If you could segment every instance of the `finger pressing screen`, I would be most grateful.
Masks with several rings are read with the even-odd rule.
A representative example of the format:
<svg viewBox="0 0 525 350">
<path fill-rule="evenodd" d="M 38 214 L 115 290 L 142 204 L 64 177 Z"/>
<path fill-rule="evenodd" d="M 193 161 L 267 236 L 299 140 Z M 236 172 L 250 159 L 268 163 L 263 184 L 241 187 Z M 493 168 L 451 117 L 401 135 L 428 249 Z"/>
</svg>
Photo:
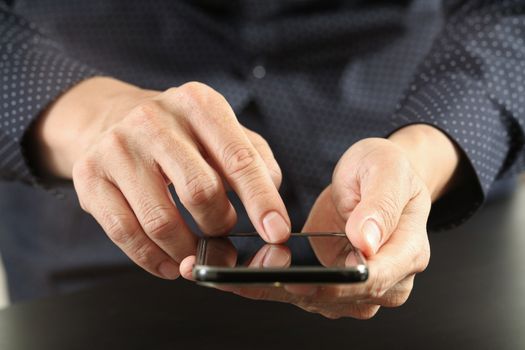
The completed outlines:
<svg viewBox="0 0 525 350">
<path fill-rule="evenodd" d="M 192 121 L 191 125 L 193 133 L 196 134 L 201 145 L 212 159 L 214 164 L 218 167 L 217 171 L 229 184 L 239 197 L 245 207 L 250 219 L 257 231 L 266 241 L 274 243 L 283 242 L 289 237 L 291 224 L 284 204 L 272 179 L 272 175 L 260 155 L 252 144 L 239 123 L 230 107 L 226 105 L 214 104 L 212 108 L 197 113 L 193 110 L 185 110 L 184 113 L 191 115 Z"/>
</svg>

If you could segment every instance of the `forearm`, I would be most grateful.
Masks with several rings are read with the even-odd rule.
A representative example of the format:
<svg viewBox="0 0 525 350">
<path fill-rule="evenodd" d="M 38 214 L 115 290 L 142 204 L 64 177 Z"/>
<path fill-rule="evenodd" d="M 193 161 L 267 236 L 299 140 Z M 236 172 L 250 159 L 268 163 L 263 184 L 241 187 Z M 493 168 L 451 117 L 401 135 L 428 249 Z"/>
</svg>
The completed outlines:
<svg viewBox="0 0 525 350">
<path fill-rule="evenodd" d="M 430 193 L 433 202 L 440 198 L 458 179 L 460 175 L 460 167 L 461 153 L 457 146 L 441 131 L 434 127 L 423 124 L 415 124 L 400 129 L 390 136 L 389 139 L 404 150 L 411 162 L 414 168 L 426 185 Z"/>
</svg>

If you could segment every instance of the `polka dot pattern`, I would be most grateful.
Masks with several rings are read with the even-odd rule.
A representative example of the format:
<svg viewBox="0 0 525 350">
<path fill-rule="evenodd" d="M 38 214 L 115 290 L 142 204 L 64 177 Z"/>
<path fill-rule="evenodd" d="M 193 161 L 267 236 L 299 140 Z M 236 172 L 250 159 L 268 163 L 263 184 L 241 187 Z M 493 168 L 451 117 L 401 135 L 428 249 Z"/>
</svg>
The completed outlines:
<svg viewBox="0 0 525 350">
<path fill-rule="evenodd" d="M 60 50 L 56 43 L 46 38 L 30 23 L 19 17 L 7 12 L 0 7 L 0 148 L 0 177 L 11 181 L 15 179 L 32 183 L 36 183 L 24 159 L 20 146 L 22 136 L 35 117 L 39 113 L 55 98 L 68 88 L 80 80 L 96 74 L 96 71 L 74 60 L 68 59 Z"/>
<path fill-rule="evenodd" d="M 4 9 L 0 22 L 2 83 L 0 87 L 1 129 L 0 169 L 3 178 L 35 182 L 22 156 L 19 140 L 35 116 L 63 91 L 80 80 L 103 71 L 118 78 L 150 88 L 163 89 L 192 80 L 203 81 L 223 93 L 242 119 L 242 109 L 252 101 L 256 102 L 268 127 L 259 131 L 270 139 L 307 209 L 330 179 L 331 170 L 344 150 L 360 138 L 385 135 L 401 126 L 416 122 L 432 124 L 448 133 L 464 150 L 476 171 L 484 195 L 495 180 L 522 168 L 521 124 L 523 119 L 523 1 L 443 1 L 445 17 L 440 24 L 439 1 L 420 0 L 401 5 L 361 6 L 357 17 L 355 3 L 328 4 L 320 16 L 315 1 L 275 0 L 264 2 L 249 0 L 213 4 L 207 1 L 169 3 L 161 1 L 154 8 L 132 0 L 123 8 L 116 0 L 114 10 L 76 0 L 63 2 L 58 17 L 56 2 L 19 0 L 14 6 L 28 21 Z M 483 201 L 481 195 L 472 206 L 454 212 L 465 218 Z M 230 18 L 239 12 L 245 20 L 241 26 Z M 361 40 L 355 33 L 367 33 L 367 40 Z M 303 147 L 306 139 L 311 147 Z"/>
<path fill-rule="evenodd" d="M 510 176 L 523 169 L 525 163 L 523 150 L 525 143 L 523 125 L 525 121 L 525 45 L 525 1 L 473 1 L 461 6 L 450 6 L 446 23 L 420 67 L 393 117 L 393 126 L 398 127 L 413 123 L 422 122 L 438 127 L 450 136 L 463 150 L 477 175 L 483 195 L 487 194 L 496 180 Z M 482 202 L 482 196 L 475 201 L 461 201 L 452 206 L 449 212 L 451 222 L 463 220 L 476 210 Z M 476 198 L 476 196 L 465 192 L 465 198 Z"/>
<path fill-rule="evenodd" d="M 459 223 L 475 210 L 495 181 L 523 169 L 524 78 L 524 0 L 405 0 L 401 1 L 367 0 L 332 1 L 328 0 L 160 0 L 153 2 L 141 0 L 0 0 L 0 178 L 17 182 L 0 182 L 0 241 L 13 301 L 74 289 L 89 282 L 81 271 L 130 263 L 108 239 L 93 219 L 79 208 L 72 185 L 59 187 L 66 197 L 62 202 L 46 192 L 19 183 L 23 181 L 35 184 L 19 142 L 41 111 L 63 91 L 83 79 L 103 73 L 146 88 L 162 90 L 194 79 L 210 85 L 224 95 L 243 124 L 266 137 L 283 170 L 282 193 L 293 217 L 294 229 L 300 229 L 316 197 L 331 180 L 332 170 L 344 151 L 362 137 L 384 137 L 400 127 L 414 123 L 428 123 L 442 129 L 464 149 L 479 181 L 479 188 L 463 194 L 457 202 L 470 204 L 453 210 L 455 215 L 443 216 L 439 222 Z M 251 230 L 247 217 L 241 213 L 237 231 Z"/>
</svg>

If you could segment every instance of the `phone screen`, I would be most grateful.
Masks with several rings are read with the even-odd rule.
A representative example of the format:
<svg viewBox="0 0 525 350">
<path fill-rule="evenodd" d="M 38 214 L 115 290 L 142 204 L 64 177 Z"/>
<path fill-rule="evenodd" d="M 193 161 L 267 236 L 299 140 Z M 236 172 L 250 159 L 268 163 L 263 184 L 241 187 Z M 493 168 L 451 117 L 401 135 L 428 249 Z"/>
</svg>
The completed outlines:
<svg viewBox="0 0 525 350">
<path fill-rule="evenodd" d="M 197 281 L 203 282 L 224 283 L 336 283 L 358 282 L 366 280 L 368 273 L 365 260 L 360 251 L 353 247 L 345 234 L 337 233 L 293 233 L 288 241 L 283 244 L 267 244 L 254 232 L 253 234 L 236 234 L 221 238 L 203 238 L 200 242 L 193 274 Z"/>
</svg>

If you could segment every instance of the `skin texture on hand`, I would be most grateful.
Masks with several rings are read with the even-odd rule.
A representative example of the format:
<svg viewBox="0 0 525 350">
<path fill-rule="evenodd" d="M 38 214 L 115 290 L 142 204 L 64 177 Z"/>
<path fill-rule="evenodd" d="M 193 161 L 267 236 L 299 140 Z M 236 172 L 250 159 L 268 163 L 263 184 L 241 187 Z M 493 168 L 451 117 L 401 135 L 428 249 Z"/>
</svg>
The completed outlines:
<svg viewBox="0 0 525 350">
<path fill-rule="evenodd" d="M 388 139 L 402 149 L 409 160 L 413 168 L 425 184 L 431 196 L 433 202 L 443 196 L 454 184 L 458 182 L 460 168 L 461 155 L 459 150 L 455 144 L 441 131 L 431 126 L 423 124 L 415 124 L 401 129 L 390 136 Z"/>
<path fill-rule="evenodd" d="M 146 90 L 109 78 L 91 78 L 79 84 L 64 94 L 44 113 L 35 126 L 34 135 L 43 160 L 41 166 L 46 173 L 53 177 L 72 178 L 82 208 L 93 215 L 111 239 L 136 263 L 151 273 L 164 278 L 176 278 L 179 274 L 179 263 L 186 257 L 195 253 L 196 237 L 185 223 L 168 190 L 168 186 L 172 183 L 179 198 L 204 233 L 214 235 L 227 233 L 236 222 L 236 213 L 225 192 L 229 187 L 239 196 L 255 228 L 267 242 L 280 242 L 286 240 L 290 231 L 290 220 L 278 191 L 282 174 L 266 141 L 259 135 L 241 126 L 224 96 L 204 84 L 193 82 L 161 92 Z"/>
<path fill-rule="evenodd" d="M 108 78 L 92 78 L 74 87 L 55 102 L 35 125 L 36 142 L 41 150 L 42 168 L 52 176 L 73 179 L 82 208 L 94 216 L 112 240 L 135 262 L 151 273 L 164 278 L 175 278 L 180 274 L 190 279 L 197 240 L 183 220 L 168 191 L 168 185 L 173 184 L 179 197 L 205 234 L 221 234 L 227 232 L 235 224 L 236 214 L 225 193 L 228 186 L 239 195 L 256 230 L 269 242 L 281 242 L 287 239 L 291 224 L 277 189 L 282 176 L 265 139 L 240 125 L 229 105 L 220 94 L 203 84 L 191 83 L 162 92 L 145 90 Z M 403 304 L 411 292 L 415 274 L 426 269 L 430 255 L 426 226 L 431 202 L 445 193 L 458 175 L 459 154 L 453 143 L 437 129 L 423 125 L 413 125 L 400 130 L 387 139 L 365 139 L 352 146 L 341 158 L 333 174 L 332 184 L 322 192 L 311 211 L 303 232 L 332 231 L 346 232 L 348 239 L 367 256 L 371 276 L 366 283 L 342 286 L 287 286 L 283 288 L 230 289 L 236 293 L 250 298 L 276 300 L 293 303 L 306 310 L 332 318 L 347 316 L 362 318 L 372 317 L 381 306 L 391 307 Z M 329 260 L 335 247 L 327 247 L 312 239 L 311 244 L 321 262 Z M 266 253 L 285 256 L 280 252 L 267 248 Z"/>
<path fill-rule="evenodd" d="M 444 193 L 457 175 L 459 153 L 451 141 L 441 132 L 426 125 L 414 125 L 397 131 L 390 139 L 365 139 L 352 146 L 340 159 L 333 174 L 332 184 L 321 193 L 313 207 L 304 228 L 303 232 L 345 232 L 349 240 L 366 255 L 369 268 L 369 278 L 366 282 L 348 285 L 301 286 L 291 285 L 280 288 L 269 287 L 259 288 L 230 288 L 232 292 L 249 298 L 270 300 L 292 303 L 308 311 L 321 314 L 329 318 L 350 317 L 365 319 L 374 316 L 381 306 L 394 307 L 402 305 L 410 295 L 416 274 L 423 271 L 429 263 L 430 249 L 426 228 L 431 202 Z M 330 246 L 312 237 L 310 243 L 320 262 L 326 265 L 338 249 L 335 245 Z M 188 257 L 181 265 L 181 273 L 186 278 L 191 278 L 191 267 L 194 257 Z"/>
</svg>

